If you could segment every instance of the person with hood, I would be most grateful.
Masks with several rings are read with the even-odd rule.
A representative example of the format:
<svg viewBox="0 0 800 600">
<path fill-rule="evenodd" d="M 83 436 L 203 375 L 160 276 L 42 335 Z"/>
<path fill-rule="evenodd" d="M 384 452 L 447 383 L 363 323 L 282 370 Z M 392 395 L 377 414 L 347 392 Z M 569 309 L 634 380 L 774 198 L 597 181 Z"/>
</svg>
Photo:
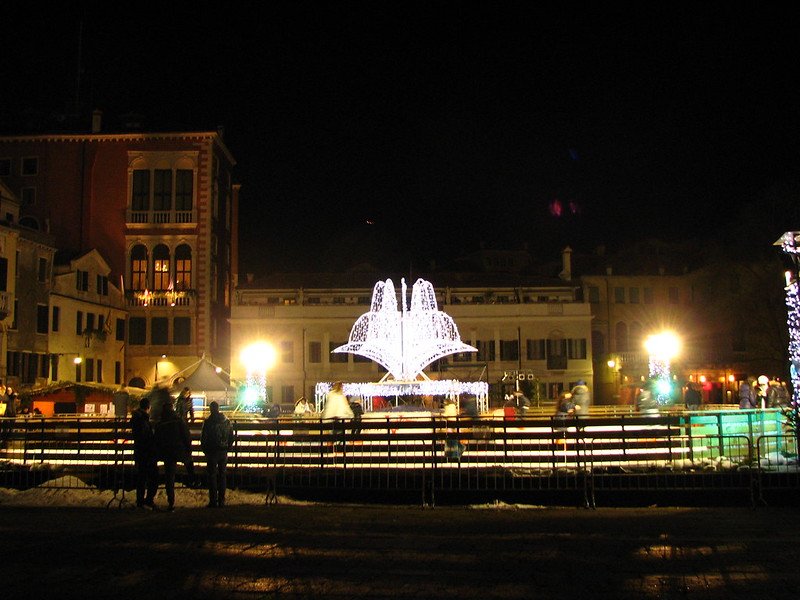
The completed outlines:
<svg viewBox="0 0 800 600">
<path fill-rule="evenodd" d="M 739 393 L 739 409 L 752 409 L 757 408 L 758 404 L 755 388 L 755 381 L 751 380 L 745 380 L 740 384 Z"/>
<path fill-rule="evenodd" d="M 225 506 L 227 454 L 234 441 L 233 428 L 231 422 L 224 414 L 220 412 L 219 405 L 215 400 L 209 404 L 210 414 L 203 424 L 201 432 L 201 448 L 206 458 L 207 468 L 209 499 L 208 508 Z"/>
<path fill-rule="evenodd" d="M 154 392 L 158 397 L 162 407 L 160 418 L 155 427 L 156 458 L 164 463 L 165 479 L 165 490 L 167 495 L 169 512 L 174 510 L 175 496 L 175 478 L 178 460 L 185 461 L 187 454 L 191 456 L 191 439 L 187 423 L 179 417 L 174 408 L 172 397 L 166 389 L 160 388 Z"/>
<path fill-rule="evenodd" d="M 584 380 L 579 380 L 571 390 L 572 400 L 576 406 L 575 412 L 580 415 L 589 415 L 589 408 L 591 404 L 591 396 L 590 391 Z"/>
</svg>

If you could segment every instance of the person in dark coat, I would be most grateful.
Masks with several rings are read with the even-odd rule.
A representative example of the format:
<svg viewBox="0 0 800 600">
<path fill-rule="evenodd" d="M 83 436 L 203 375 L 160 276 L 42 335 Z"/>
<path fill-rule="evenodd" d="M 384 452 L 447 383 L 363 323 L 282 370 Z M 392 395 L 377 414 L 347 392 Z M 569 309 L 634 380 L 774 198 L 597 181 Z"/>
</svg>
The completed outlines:
<svg viewBox="0 0 800 600">
<path fill-rule="evenodd" d="M 154 431 L 150 419 L 150 400 L 146 397 L 141 400 L 137 409 L 131 413 L 130 424 L 134 446 L 134 460 L 136 471 L 136 507 L 142 507 L 147 506 L 153 508 L 158 482 L 158 476 L 154 442 Z"/>
<path fill-rule="evenodd" d="M 227 454 L 234 441 L 232 424 L 226 416 L 220 412 L 219 405 L 216 401 L 212 401 L 209 406 L 210 412 L 209 417 L 204 421 L 201 433 L 201 448 L 206 458 L 208 479 L 209 500 L 208 507 L 220 507 L 225 506 Z"/>
<path fill-rule="evenodd" d="M 687 410 L 699 410 L 702 400 L 700 392 L 692 381 L 688 381 L 686 385 L 686 391 L 684 395 L 684 399 Z"/>
<path fill-rule="evenodd" d="M 754 388 L 755 386 L 755 381 L 751 380 L 746 380 L 741 383 L 739 390 L 739 409 L 755 409 L 758 405 L 756 392 Z"/>
<path fill-rule="evenodd" d="M 157 392 L 160 396 L 162 407 L 161 416 L 155 427 L 156 457 L 164 463 L 165 479 L 165 489 L 168 501 L 168 510 L 173 510 L 175 501 L 175 478 L 178 460 L 185 460 L 186 455 L 191 453 L 191 440 L 188 425 L 175 411 L 172 398 L 165 388 Z"/>
</svg>

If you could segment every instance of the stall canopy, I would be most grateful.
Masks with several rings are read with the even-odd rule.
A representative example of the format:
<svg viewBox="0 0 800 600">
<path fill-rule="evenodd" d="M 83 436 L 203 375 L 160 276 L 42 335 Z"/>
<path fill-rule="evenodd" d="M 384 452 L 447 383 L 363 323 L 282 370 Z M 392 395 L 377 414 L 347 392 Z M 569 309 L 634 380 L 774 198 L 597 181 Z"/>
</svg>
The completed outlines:
<svg viewBox="0 0 800 600">
<path fill-rule="evenodd" d="M 173 376 L 172 383 L 172 388 L 177 391 L 187 386 L 194 394 L 203 393 L 208 399 L 233 398 L 236 394 L 236 387 L 230 384 L 227 374 L 223 370 L 217 371 L 217 366 L 204 357 L 196 363 Z"/>
</svg>

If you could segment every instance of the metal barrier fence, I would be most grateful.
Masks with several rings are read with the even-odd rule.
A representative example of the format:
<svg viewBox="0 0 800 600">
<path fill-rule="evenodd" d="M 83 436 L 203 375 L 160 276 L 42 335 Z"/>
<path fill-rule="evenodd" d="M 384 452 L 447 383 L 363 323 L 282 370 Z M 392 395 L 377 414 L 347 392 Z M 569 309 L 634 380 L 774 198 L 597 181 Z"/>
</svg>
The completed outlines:
<svg viewBox="0 0 800 600">
<path fill-rule="evenodd" d="M 350 499 L 405 498 L 431 505 L 443 501 L 501 497 L 528 503 L 551 503 L 556 495 L 563 501 L 593 506 L 601 499 L 615 502 L 644 493 L 671 492 L 707 494 L 714 491 L 737 492 L 748 502 L 767 501 L 784 490 L 800 490 L 796 436 L 783 433 L 781 420 L 768 411 L 742 411 L 733 415 L 702 413 L 569 417 L 495 418 L 393 417 L 333 422 L 316 419 L 246 419 L 234 421 L 236 441 L 229 455 L 229 486 L 263 493 L 268 501 L 279 493 L 293 495 L 324 493 Z M 0 487 L 28 488 L 47 482 L 50 487 L 83 487 L 87 485 L 123 492 L 134 488 L 133 450 L 128 423 L 125 419 L 30 417 L 0 420 Z M 199 446 L 199 423 L 192 427 L 193 459 L 197 468 L 205 465 Z"/>
</svg>

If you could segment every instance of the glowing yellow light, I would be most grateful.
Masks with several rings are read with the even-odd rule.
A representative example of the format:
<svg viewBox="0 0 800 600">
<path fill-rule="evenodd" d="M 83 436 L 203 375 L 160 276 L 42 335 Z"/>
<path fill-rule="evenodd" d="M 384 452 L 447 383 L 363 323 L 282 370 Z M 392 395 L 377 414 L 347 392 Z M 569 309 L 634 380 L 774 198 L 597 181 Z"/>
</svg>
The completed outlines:
<svg viewBox="0 0 800 600">
<path fill-rule="evenodd" d="M 82 363 L 82 358 L 78 356 L 73 359 L 73 363 L 77 365 Z"/>
<path fill-rule="evenodd" d="M 707 380 L 706 376 L 705 375 L 701 375 L 699 378 L 699 380 L 701 383 L 705 383 Z"/>
<path fill-rule="evenodd" d="M 666 331 L 661 333 L 652 335 L 647 338 L 644 345 L 646 350 L 652 356 L 664 360 L 668 360 L 677 356 L 680 351 L 680 342 L 678 338 L 673 332 Z"/>
<path fill-rule="evenodd" d="M 256 342 L 244 348 L 240 355 L 240 359 L 250 373 L 266 372 L 273 366 L 276 361 L 277 355 L 275 349 L 271 344 L 264 342 Z"/>
<path fill-rule="evenodd" d="M 616 361 L 612 359 L 613 360 L 608 360 L 607 363 L 608 367 L 612 369 L 615 368 L 616 364 Z"/>
<path fill-rule="evenodd" d="M 733 382 L 735 381 L 735 376 L 733 375 L 729 375 L 728 377 L 728 381 L 732 383 Z"/>
</svg>

